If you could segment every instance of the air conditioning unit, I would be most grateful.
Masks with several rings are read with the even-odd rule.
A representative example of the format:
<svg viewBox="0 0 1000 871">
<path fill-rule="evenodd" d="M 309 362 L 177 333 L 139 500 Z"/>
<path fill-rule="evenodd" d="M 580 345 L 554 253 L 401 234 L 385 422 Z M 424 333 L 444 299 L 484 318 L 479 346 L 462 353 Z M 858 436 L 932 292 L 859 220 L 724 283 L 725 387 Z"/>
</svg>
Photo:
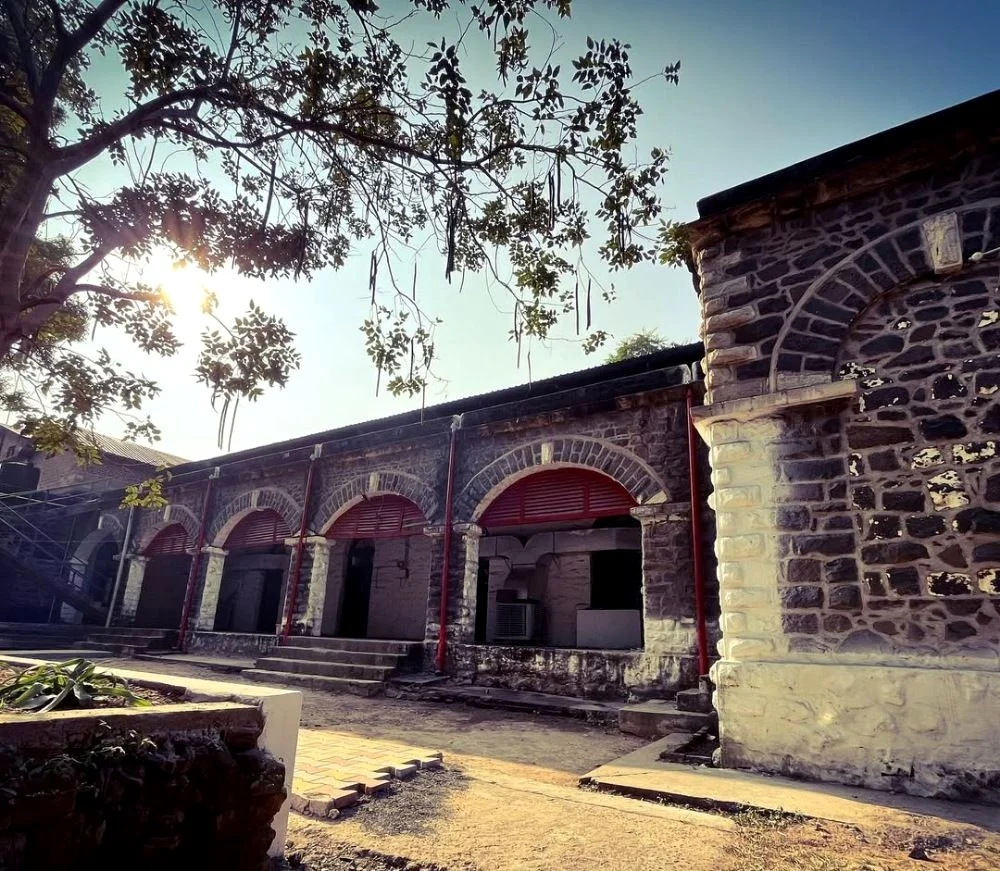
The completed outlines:
<svg viewBox="0 0 1000 871">
<path fill-rule="evenodd" d="M 488 641 L 531 641 L 535 639 L 538 622 L 538 614 L 539 604 L 519 601 L 511 602 L 494 601 L 493 605 L 494 615 L 492 622 L 492 633 Z"/>
</svg>

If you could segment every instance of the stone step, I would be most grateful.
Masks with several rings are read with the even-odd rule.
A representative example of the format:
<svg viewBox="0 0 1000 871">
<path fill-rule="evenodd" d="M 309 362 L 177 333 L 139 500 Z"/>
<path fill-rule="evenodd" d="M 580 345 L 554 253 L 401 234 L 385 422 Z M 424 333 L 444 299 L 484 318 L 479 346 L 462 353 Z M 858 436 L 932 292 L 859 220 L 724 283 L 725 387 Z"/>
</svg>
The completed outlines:
<svg viewBox="0 0 1000 871">
<path fill-rule="evenodd" d="M 421 642 L 411 641 L 337 638 L 306 636 L 295 636 L 288 638 L 282 638 L 279 643 L 280 647 L 288 646 L 305 647 L 348 651 L 362 653 L 374 653 L 400 655 L 406 656 L 413 654 L 421 648 Z"/>
<path fill-rule="evenodd" d="M 0 636 L 0 650 L 60 649 L 59 648 L 71 649 L 83 643 L 83 639 L 72 636 L 60 635 L 33 635 L 24 636 Z"/>
<path fill-rule="evenodd" d="M 347 663 L 323 662 L 273 656 L 258 659 L 254 667 L 260 669 L 305 675 L 315 675 L 356 680 L 386 681 L 393 671 L 393 667 L 356 665 Z"/>
<path fill-rule="evenodd" d="M 344 693 L 362 696 L 371 696 L 379 694 L 383 691 L 384 685 L 381 681 L 361 680 L 352 680 L 341 678 L 289 673 L 255 668 L 243 671 L 241 675 L 257 682 L 282 686 L 294 685 L 316 690 Z"/>
<path fill-rule="evenodd" d="M 627 733 L 650 739 L 657 739 L 676 733 L 694 733 L 714 722 L 715 718 L 714 713 L 703 713 L 678 710 L 676 703 L 672 700 L 652 700 L 641 703 L 623 706 L 619 712 L 619 729 Z"/>
<path fill-rule="evenodd" d="M 0 622 L 0 635 L 22 635 L 39 634 L 48 636 L 53 635 L 61 635 L 77 637 L 81 637 L 86 634 L 90 627 L 79 624 L 41 623 Z"/>
<path fill-rule="evenodd" d="M 336 650 L 320 647 L 308 647 L 292 646 L 282 644 L 271 653 L 286 658 L 322 662 L 328 662 L 357 665 L 376 666 L 395 668 L 400 666 L 406 657 L 402 654 L 375 653 L 341 650 Z"/>
<path fill-rule="evenodd" d="M 125 646 L 142 649 L 165 649 L 172 648 L 176 642 L 168 633 L 154 630 L 148 630 L 144 632 L 121 633 L 109 631 L 93 632 L 86 636 L 87 642 L 100 645 L 104 644 Z"/>
<path fill-rule="evenodd" d="M 679 691 L 676 695 L 675 700 L 678 711 L 704 713 L 710 713 L 713 709 L 711 692 L 705 692 L 697 688 Z"/>
</svg>

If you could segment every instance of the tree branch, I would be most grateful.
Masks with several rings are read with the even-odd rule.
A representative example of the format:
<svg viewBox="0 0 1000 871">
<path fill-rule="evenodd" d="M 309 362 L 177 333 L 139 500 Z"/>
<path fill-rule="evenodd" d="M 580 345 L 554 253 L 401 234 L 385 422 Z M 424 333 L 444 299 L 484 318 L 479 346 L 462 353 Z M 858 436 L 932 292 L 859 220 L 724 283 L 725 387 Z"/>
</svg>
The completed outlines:
<svg viewBox="0 0 1000 871">
<path fill-rule="evenodd" d="M 220 85 L 183 89 L 160 96 L 140 105 L 117 121 L 110 124 L 86 140 L 55 151 L 54 158 L 58 173 L 63 174 L 78 168 L 106 151 L 108 147 L 124 138 L 156 125 L 161 125 L 171 117 L 183 117 L 191 108 L 180 110 L 176 104 L 188 101 L 201 101 L 213 95 Z"/>
<path fill-rule="evenodd" d="M 42 111 L 48 114 L 53 106 L 62 78 L 71 59 L 85 47 L 102 29 L 127 0 L 103 0 L 84 20 L 76 31 L 66 34 L 58 39 L 55 51 L 41 78 L 38 94 L 38 102 Z"/>
<path fill-rule="evenodd" d="M 32 95 L 37 95 L 40 84 L 40 78 L 32 43 L 24 27 L 23 15 L 25 10 L 22 4 L 12 0 L 3 0 L 3 4 L 17 43 L 27 83 Z"/>
</svg>

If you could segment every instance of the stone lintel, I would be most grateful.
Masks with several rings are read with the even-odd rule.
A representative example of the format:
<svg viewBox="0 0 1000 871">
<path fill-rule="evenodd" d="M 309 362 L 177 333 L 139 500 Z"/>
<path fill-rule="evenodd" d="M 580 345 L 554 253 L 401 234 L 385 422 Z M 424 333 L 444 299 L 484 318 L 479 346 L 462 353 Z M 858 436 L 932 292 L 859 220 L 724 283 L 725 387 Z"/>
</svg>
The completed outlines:
<svg viewBox="0 0 1000 871">
<path fill-rule="evenodd" d="M 202 553 L 211 556 L 220 556 L 224 557 L 228 555 L 229 551 L 223 548 L 216 547 L 216 546 L 207 545 L 202 548 Z"/>
<path fill-rule="evenodd" d="M 666 502 L 636 506 L 630 510 L 630 515 L 644 525 L 667 522 L 690 522 L 691 502 L 685 501 L 683 502 Z"/>
<path fill-rule="evenodd" d="M 860 392 L 860 384 L 854 380 L 846 380 L 789 389 L 737 399 L 727 400 L 692 409 L 695 426 L 704 440 L 709 443 L 709 429 L 712 423 L 722 420 L 744 421 L 762 417 L 779 416 L 784 409 L 840 400 L 850 400 Z"/>
</svg>

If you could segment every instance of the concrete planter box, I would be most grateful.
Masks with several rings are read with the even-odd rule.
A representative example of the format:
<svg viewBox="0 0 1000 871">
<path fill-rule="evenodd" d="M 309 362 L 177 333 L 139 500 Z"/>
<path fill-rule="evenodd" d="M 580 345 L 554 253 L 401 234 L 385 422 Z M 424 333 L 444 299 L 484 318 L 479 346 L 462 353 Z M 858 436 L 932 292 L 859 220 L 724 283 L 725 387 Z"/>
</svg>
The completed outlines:
<svg viewBox="0 0 1000 871">
<path fill-rule="evenodd" d="M 140 685 L 179 694 L 180 703 L 145 707 L 55 711 L 45 714 L 0 714 L 0 787 L 15 783 L 15 797 L 0 814 L 0 868 L 69 868 L 125 850 L 143 868 L 174 867 L 174 859 L 230 846 L 262 858 L 265 845 L 268 857 L 280 856 L 285 842 L 302 694 L 293 690 L 233 684 L 105 667 L 106 671 Z M 64 843 L 104 852 L 81 855 L 68 865 L 59 854 Z M 0 662 L 20 668 L 38 664 L 38 660 L 4 655 Z M 109 743 L 127 745 L 124 753 L 108 749 Z"/>
</svg>

